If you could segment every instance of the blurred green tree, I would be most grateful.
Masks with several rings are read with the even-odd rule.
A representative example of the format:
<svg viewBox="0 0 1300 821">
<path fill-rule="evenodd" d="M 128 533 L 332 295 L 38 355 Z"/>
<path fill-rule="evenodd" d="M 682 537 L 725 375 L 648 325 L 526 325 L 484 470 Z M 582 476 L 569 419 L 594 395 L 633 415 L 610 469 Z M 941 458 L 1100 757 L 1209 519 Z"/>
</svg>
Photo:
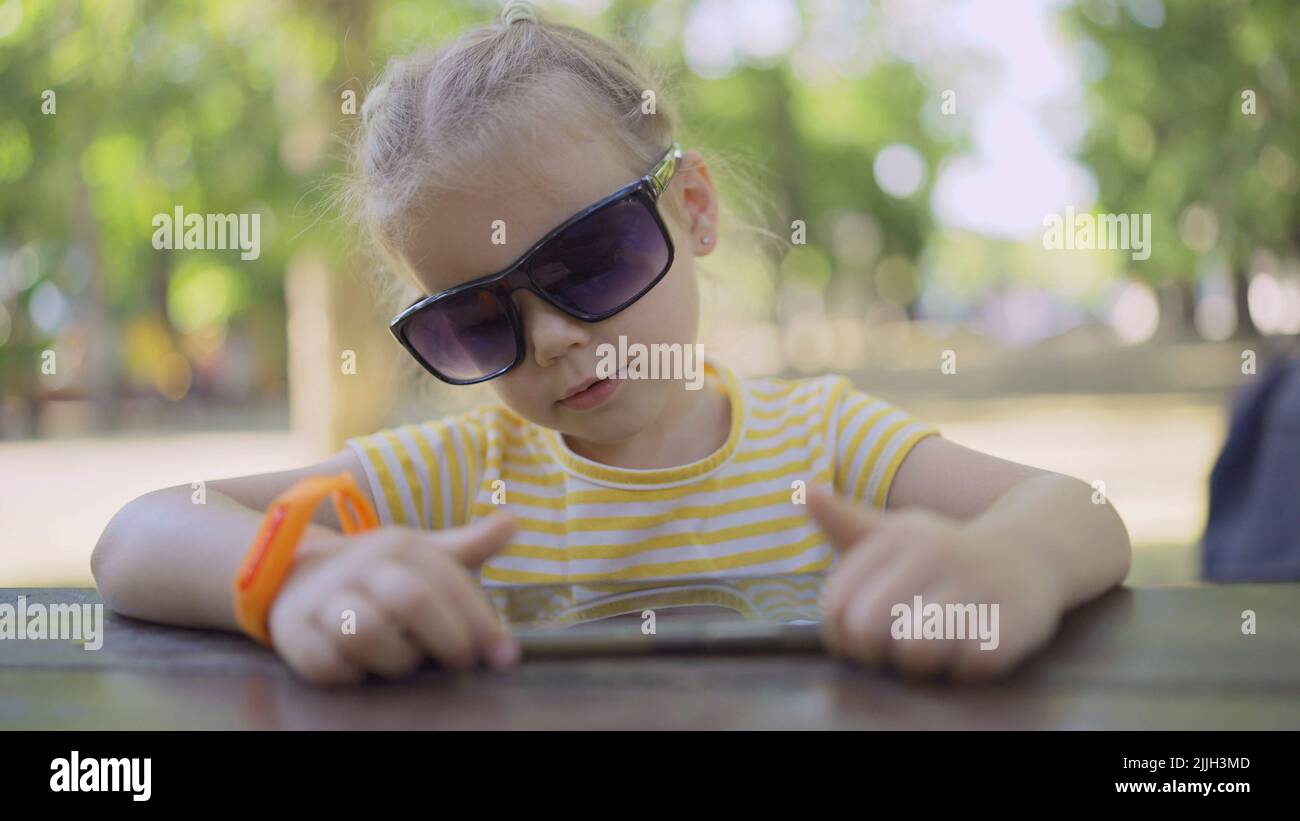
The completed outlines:
<svg viewBox="0 0 1300 821">
<path fill-rule="evenodd" d="M 90 397 L 112 427 L 117 398 L 129 395 L 240 401 L 284 394 L 286 364 L 284 271 L 298 251 L 315 247 L 347 268 L 353 264 L 350 233 L 339 230 L 329 182 L 343 168 L 339 139 L 357 124 L 340 102 L 346 90 L 360 98 L 388 57 L 418 45 L 439 44 L 491 18 L 499 4 L 483 0 L 263 3 L 256 0 L 113 0 L 0 0 L 0 267 L 0 396 L 32 402 L 59 395 Z M 756 189 L 773 192 L 767 230 L 789 238 L 794 219 L 806 222 L 808 248 L 779 274 L 825 287 L 852 280 L 873 296 L 877 278 L 871 261 L 847 257 L 833 243 L 834 221 L 845 213 L 870 220 L 881 240 L 873 258 L 916 258 L 930 233 L 928 193 L 938 163 L 949 147 L 921 128 L 922 106 L 938 103 L 911 65 L 889 57 L 862 71 L 811 83 L 785 59 L 742 60 L 718 77 L 702 77 L 689 68 L 681 46 L 697 3 L 616 0 L 594 16 L 564 4 L 545 7 L 548 17 L 602 34 L 628 36 L 675 75 L 686 142 L 720 148 L 759 170 Z M 169 251 L 152 248 L 153 218 L 181 205 L 187 213 L 260 213 L 262 255 L 242 261 L 237 251 Z M 872 157 L 888 143 L 910 144 L 930 165 L 924 186 L 901 200 L 882 192 L 872 174 Z M 239 347 L 252 353 L 251 376 L 239 391 L 221 378 L 223 364 Z M 892 263 L 890 292 L 906 306 L 915 299 L 914 267 Z M 41 354 L 48 349 L 60 354 L 60 379 L 40 373 Z M 804 32 L 822 7 L 807 0 L 798 6 Z"/>
<path fill-rule="evenodd" d="M 1094 69 L 1090 103 L 1092 128 L 1082 155 L 1097 176 L 1102 209 L 1111 213 L 1152 213 L 1154 242 L 1151 259 L 1130 269 L 1156 289 L 1181 293 L 1182 314 L 1164 318 L 1187 327 L 1199 280 L 1225 265 L 1235 289 L 1239 335 L 1255 334 L 1246 301 L 1251 255 L 1259 248 L 1294 259 L 1300 246 L 1300 116 L 1295 67 L 1300 61 L 1300 5 L 1288 0 L 1263 0 L 1249 3 L 1190 0 L 1162 3 L 1084 1 L 1068 16 L 1082 37 Z"/>
</svg>

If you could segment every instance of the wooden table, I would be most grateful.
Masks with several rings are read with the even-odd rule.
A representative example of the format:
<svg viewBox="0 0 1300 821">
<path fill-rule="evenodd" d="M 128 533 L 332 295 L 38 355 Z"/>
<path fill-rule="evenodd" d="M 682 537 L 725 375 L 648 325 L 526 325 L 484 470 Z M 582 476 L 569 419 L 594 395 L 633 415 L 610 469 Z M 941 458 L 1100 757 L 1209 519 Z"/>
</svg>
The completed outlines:
<svg viewBox="0 0 1300 821">
<path fill-rule="evenodd" d="M 457 673 L 429 667 L 405 682 L 375 682 L 352 690 L 324 691 L 300 684 L 272 653 L 237 635 L 164 627 L 106 613 L 104 647 L 91 652 L 70 641 L 0 640 L 0 728 L 247 729 L 369 728 L 378 729 L 589 728 L 701 729 L 1036 728 L 1300 729 L 1300 584 L 1121 589 L 1069 614 L 1053 644 L 1007 680 L 980 686 L 910 682 L 818 655 L 754 656 L 662 656 L 530 661 L 510 673 Z M 98 602 L 95 591 L 78 589 L 0 589 L 0 602 Z M 1256 611 L 1257 635 L 1241 634 L 1241 613 Z"/>
</svg>

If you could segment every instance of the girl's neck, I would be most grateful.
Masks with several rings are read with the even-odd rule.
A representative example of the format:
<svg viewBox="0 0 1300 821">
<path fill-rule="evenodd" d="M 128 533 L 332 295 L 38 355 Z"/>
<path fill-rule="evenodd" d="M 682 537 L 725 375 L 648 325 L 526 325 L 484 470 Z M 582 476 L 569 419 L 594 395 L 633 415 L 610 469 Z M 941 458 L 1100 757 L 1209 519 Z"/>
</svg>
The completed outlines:
<svg viewBox="0 0 1300 821">
<path fill-rule="evenodd" d="M 656 469 L 680 466 L 705 458 L 723 446 L 730 434 L 731 420 L 730 400 L 727 395 L 706 382 L 705 390 L 677 390 L 657 421 L 637 435 L 621 442 L 605 444 L 589 442 L 566 436 L 565 440 L 573 452 L 590 460 L 614 467 L 633 469 Z"/>
</svg>

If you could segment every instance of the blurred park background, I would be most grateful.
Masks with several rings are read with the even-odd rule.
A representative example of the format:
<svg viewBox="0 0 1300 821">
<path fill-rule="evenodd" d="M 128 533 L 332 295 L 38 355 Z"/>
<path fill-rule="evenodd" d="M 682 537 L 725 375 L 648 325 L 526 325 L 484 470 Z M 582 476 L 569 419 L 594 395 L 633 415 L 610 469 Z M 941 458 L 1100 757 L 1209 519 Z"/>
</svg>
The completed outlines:
<svg viewBox="0 0 1300 821">
<path fill-rule="evenodd" d="M 1290 0 L 1045 0 L 966 2 L 955 0 L 557 0 L 538 3 L 546 18 L 629 39 L 672 75 L 671 95 L 685 123 L 680 142 L 728 160 L 722 195 L 763 228 L 785 238 L 800 219 L 807 244 L 726 241 L 707 261 L 706 344 L 741 371 L 796 376 L 832 370 L 934 422 L 958 443 L 1105 484 L 1138 545 L 1132 584 L 1195 580 L 1208 474 L 1223 437 L 1232 393 L 1300 334 L 1300 36 L 1300 5 Z M 366 91 L 389 56 L 446 40 L 497 15 L 499 3 L 468 0 L 0 0 L 0 586 L 91 584 L 87 558 L 104 524 L 130 498 L 158 487 L 301 465 L 337 450 L 345 437 L 490 399 L 490 392 L 444 388 L 412 368 L 385 328 L 393 306 L 377 303 L 365 271 L 373 264 L 336 208 L 337 182 Z M 187 213 L 260 213 L 261 256 L 242 261 L 237 251 L 155 251 L 153 217 L 182 205 Z M 1065 212 L 1151 214 L 1151 252 L 1047 250 L 1044 219 Z M 354 374 L 339 368 L 343 350 L 356 352 Z M 956 373 L 940 368 L 950 350 Z"/>
</svg>

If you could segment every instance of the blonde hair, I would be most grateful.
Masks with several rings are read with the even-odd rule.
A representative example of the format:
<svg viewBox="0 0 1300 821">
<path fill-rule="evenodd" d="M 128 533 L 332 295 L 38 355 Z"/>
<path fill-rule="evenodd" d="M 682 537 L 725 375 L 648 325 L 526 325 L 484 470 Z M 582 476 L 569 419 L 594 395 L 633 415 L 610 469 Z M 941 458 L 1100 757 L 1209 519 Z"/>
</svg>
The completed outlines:
<svg viewBox="0 0 1300 821">
<path fill-rule="evenodd" d="M 526 145 L 542 126 L 608 135 L 633 175 L 643 175 L 676 139 L 679 122 L 666 93 L 667 79 L 641 63 L 627 44 L 615 44 L 571 26 L 542 21 L 532 3 L 511 0 L 494 23 L 473 29 L 438 50 L 424 50 L 391 60 L 380 78 L 366 95 L 352 153 L 353 171 L 347 199 L 354 220 L 365 228 L 388 264 L 407 269 L 397 249 L 441 190 L 507 191 L 502 174 L 489 173 L 491 152 L 512 141 Z M 392 308 L 421 295 L 410 278 L 385 275 L 379 281 Z M 514 151 L 511 170 L 534 181 L 543 178 L 545 158 Z M 723 205 L 722 222 L 772 238 Z M 666 217 L 684 225 L 687 219 L 672 197 L 660 201 Z M 642 113 L 649 92 L 653 92 L 654 114 Z M 723 164 L 722 158 L 709 157 L 711 166 Z M 518 187 L 518 175 L 508 184 Z"/>
</svg>

